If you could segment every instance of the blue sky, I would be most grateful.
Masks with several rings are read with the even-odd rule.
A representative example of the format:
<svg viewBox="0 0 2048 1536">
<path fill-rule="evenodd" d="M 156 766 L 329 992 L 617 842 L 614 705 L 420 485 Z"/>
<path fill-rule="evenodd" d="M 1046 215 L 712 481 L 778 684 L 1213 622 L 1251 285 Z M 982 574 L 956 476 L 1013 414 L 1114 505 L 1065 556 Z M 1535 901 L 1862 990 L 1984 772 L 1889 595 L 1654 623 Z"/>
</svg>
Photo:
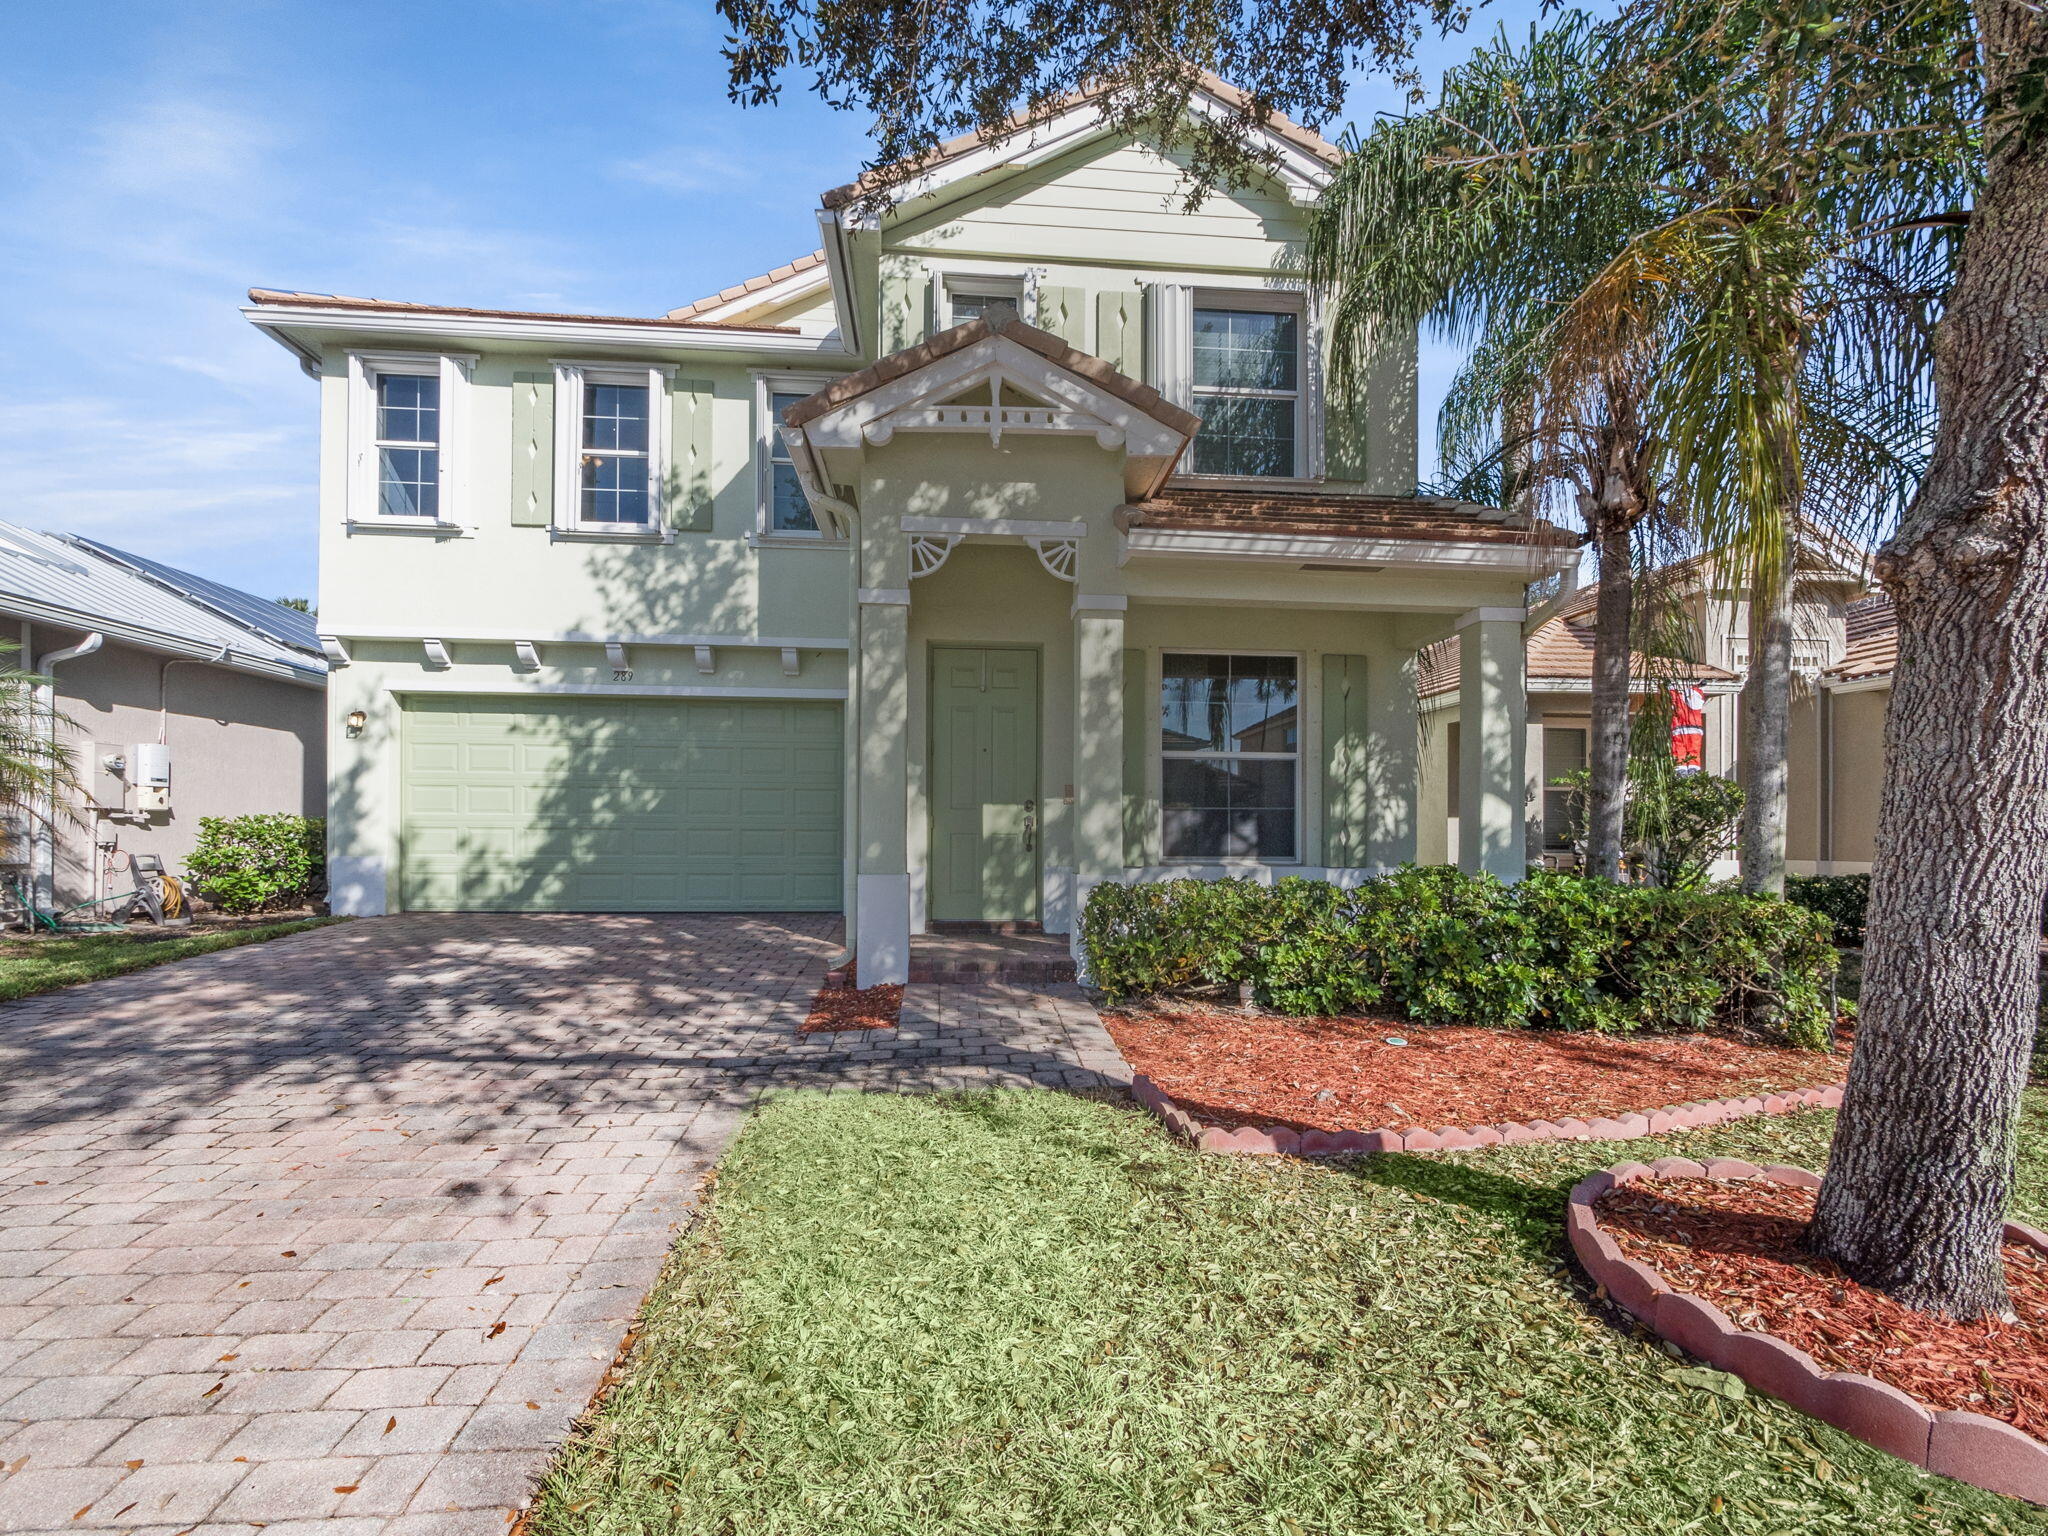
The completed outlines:
<svg viewBox="0 0 2048 1536">
<path fill-rule="evenodd" d="M 315 389 L 285 353 L 246 324 L 236 307 L 252 284 L 474 305 L 656 314 L 813 248 L 815 193 L 850 177 L 862 161 L 863 123 L 793 90 L 779 107 L 744 110 L 724 100 L 721 26 L 709 0 L 278 0 L 82 0 L 67 6 L 8 6 L 0 20 L 0 468 L 7 520 L 88 533 L 273 597 L 314 591 Z M 1398 102 L 1389 81 L 1360 79 L 1347 110 L 1361 120 Z M 1478 26 L 1527 28 L 1535 0 L 1512 0 L 1483 9 Z M 1422 54 L 1428 78 L 1470 50 L 1466 39 L 1429 39 Z M 1424 411 L 1429 414 L 1453 359 L 1425 348 Z"/>
</svg>

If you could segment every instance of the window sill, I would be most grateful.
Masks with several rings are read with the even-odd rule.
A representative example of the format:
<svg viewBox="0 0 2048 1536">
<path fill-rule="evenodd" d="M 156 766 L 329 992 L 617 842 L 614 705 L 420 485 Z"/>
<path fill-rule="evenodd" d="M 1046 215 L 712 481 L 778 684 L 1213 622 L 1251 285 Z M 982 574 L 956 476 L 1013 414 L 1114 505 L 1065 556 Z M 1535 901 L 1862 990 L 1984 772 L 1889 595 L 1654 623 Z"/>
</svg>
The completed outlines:
<svg viewBox="0 0 2048 1536">
<path fill-rule="evenodd" d="M 757 530 L 748 534 L 745 540 L 750 547 L 781 549 L 822 549 L 845 550 L 848 546 L 847 540 L 820 535 L 764 533 Z"/>
<path fill-rule="evenodd" d="M 1319 488 L 1326 484 L 1325 478 L 1316 476 L 1239 476 L 1182 472 L 1171 476 L 1167 483 L 1169 487 L 1177 485 L 1189 485 L 1222 488 L 1306 490 Z"/>
<path fill-rule="evenodd" d="M 464 525 L 436 518 L 416 517 L 352 517 L 346 520 L 346 526 L 350 533 L 391 533 L 444 538 L 467 536 L 469 530 Z"/>
<path fill-rule="evenodd" d="M 590 542 L 658 545 L 674 542 L 671 531 L 664 526 L 627 525 L 623 526 L 582 525 L 570 527 L 556 526 L 551 528 L 551 540 L 555 542 Z"/>
</svg>

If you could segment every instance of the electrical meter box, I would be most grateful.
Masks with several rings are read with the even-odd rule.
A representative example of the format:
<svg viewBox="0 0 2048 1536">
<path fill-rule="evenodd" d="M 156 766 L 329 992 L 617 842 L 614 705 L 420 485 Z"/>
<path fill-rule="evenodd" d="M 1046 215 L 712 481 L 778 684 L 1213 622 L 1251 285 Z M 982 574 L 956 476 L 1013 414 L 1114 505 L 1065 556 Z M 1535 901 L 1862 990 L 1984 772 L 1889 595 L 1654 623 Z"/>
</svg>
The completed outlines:
<svg viewBox="0 0 2048 1536">
<path fill-rule="evenodd" d="M 169 747 L 160 743 L 136 744 L 129 762 L 131 783 L 136 793 L 138 811 L 167 811 L 170 807 L 171 761 Z"/>
</svg>

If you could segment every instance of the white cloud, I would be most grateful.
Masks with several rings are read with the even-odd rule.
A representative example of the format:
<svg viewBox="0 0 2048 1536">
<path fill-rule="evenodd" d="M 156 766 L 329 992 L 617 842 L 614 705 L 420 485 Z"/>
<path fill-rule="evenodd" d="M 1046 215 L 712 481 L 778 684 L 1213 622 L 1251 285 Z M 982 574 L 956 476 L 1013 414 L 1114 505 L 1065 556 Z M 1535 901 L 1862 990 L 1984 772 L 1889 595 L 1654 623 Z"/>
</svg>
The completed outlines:
<svg viewBox="0 0 2048 1536">
<path fill-rule="evenodd" d="M 745 186 L 759 188 L 762 184 L 759 163 L 723 149 L 704 146 L 678 146 L 638 158 L 616 162 L 609 168 L 613 177 L 677 194 L 693 194 Z"/>
</svg>

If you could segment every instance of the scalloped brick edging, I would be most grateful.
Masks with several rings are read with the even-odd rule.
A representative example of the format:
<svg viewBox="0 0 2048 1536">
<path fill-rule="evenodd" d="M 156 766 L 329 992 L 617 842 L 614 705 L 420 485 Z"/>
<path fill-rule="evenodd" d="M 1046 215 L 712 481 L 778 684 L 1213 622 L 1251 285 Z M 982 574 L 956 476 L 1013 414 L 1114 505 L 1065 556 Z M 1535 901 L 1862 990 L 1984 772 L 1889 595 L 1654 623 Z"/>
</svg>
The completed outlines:
<svg viewBox="0 0 2048 1536">
<path fill-rule="evenodd" d="M 1231 1130 L 1201 1122 L 1143 1074 L 1133 1074 L 1132 1095 L 1177 1134 L 1206 1151 L 1245 1155 L 1329 1156 L 1356 1153 L 1466 1149 L 1552 1140 L 1622 1140 L 1707 1126 L 1756 1115 L 1787 1113 L 1809 1108 L 1840 1106 L 1843 1090 L 1839 1085 L 1795 1090 L 1759 1097 L 1707 1101 L 1618 1116 L 1500 1123 L 1469 1128 L 1448 1126 L 1433 1130 L 1303 1131 L 1277 1126 Z"/>
<path fill-rule="evenodd" d="M 1739 1160 L 1663 1158 L 1651 1164 L 1625 1163 L 1590 1175 L 1571 1190 L 1565 1223 L 1571 1247 L 1589 1276 L 1615 1301 L 1654 1333 L 1714 1367 L 1738 1376 L 1749 1386 L 1918 1467 L 2001 1494 L 2048 1505 L 2048 1445 L 2001 1420 L 1965 1411 L 1931 1410 L 1898 1389 L 1862 1374 L 1825 1372 L 1810 1355 L 1766 1333 L 1739 1329 L 1723 1311 L 1694 1295 L 1673 1290 L 1655 1269 L 1627 1257 L 1597 1223 L 1594 1203 L 1610 1189 L 1645 1177 L 1768 1179 L 1797 1187 L 1818 1188 L 1821 1178 L 1808 1170 L 1780 1165 L 1760 1167 Z M 2020 1223 L 2006 1222 L 2005 1236 L 2048 1254 L 2048 1235 Z"/>
</svg>

